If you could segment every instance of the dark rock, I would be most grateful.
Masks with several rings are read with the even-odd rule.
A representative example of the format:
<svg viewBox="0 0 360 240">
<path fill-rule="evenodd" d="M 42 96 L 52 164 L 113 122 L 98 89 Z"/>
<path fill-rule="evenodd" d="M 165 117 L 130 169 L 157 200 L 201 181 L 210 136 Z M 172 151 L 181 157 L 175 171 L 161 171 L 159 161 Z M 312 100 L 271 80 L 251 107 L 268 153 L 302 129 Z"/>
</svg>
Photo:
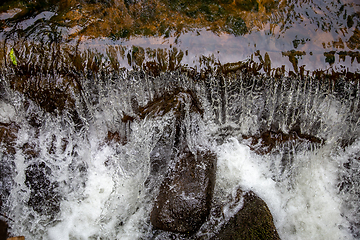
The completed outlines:
<svg viewBox="0 0 360 240">
<path fill-rule="evenodd" d="M 0 123 L 0 144 L 4 144 L 3 145 L 8 153 L 13 154 L 15 154 L 16 150 L 15 149 L 15 144 L 17 133 L 19 129 L 19 128 L 16 124 L 12 123 Z"/>
<path fill-rule="evenodd" d="M 144 107 L 140 107 L 138 111 L 140 118 L 162 116 L 171 111 L 173 111 L 177 119 L 182 119 L 185 112 L 186 104 L 189 108 L 189 111 L 193 113 L 198 113 L 202 115 L 203 111 L 199 102 L 196 98 L 194 93 L 190 91 L 181 91 L 177 89 L 172 92 L 167 93 L 160 97 L 155 99 Z"/>
<path fill-rule="evenodd" d="M 7 238 L 7 230 L 8 226 L 6 222 L 1 220 L 0 221 L 0 240 L 6 240 Z"/>
<path fill-rule="evenodd" d="M 15 184 L 13 178 L 15 174 L 15 167 L 11 159 L 10 160 L 7 156 L 3 156 L 1 159 L 0 170 L 0 184 L 1 188 L 0 201 L 0 212 L 3 216 L 3 213 L 7 212 L 8 208 L 7 210 L 5 204 L 6 203 L 9 197 L 14 184 Z"/>
<path fill-rule="evenodd" d="M 201 225 L 205 222 L 210 210 L 213 191 L 215 181 L 216 161 L 216 156 L 208 150 L 202 151 L 198 150 L 195 155 L 186 147 L 179 152 L 175 159 L 175 167 L 170 171 L 160 187 L 160 191 L 155 202 L 151 215 L 151 221 L 155 228 L 173 232 L 186 233 L 192 233 L 199 229 Z"/>
<path fill-rule="evenodd" d="M 19 128 L 16 124 L 12 123 L 0 123 L 0 144 L 2 152 L 0 159 L 1 162 L 0 167 L 0 184 L 1 188 L 0 201 L 0 212 L 6 212 L 5 207 L 2 203 L 6 203 L 9 196 L 14 183 L 13 176 L 14 178 L 15 172 L 14 155 L 16 152 L 16 144 L 17 136 Z"/>
<path fill-rule="evenodd" d="M 156 183 L 162 181 L 150 218 L 152 225 L 157 229 L 179 233 L 195 233 L 205 221 L 210 211 L 212 197 L 215 180 L 216 164 L 216 156 L 210 150 L 202 150 L 199 146 L 191 150 L 186 139 L 188 128 L 187 130 L 184 121 L 187 110 L 189 114 L 202 114 L 200 105 L 191 92 L 183 92 L 175 91 L 174 93 L 155 100 L 146 106 L 139 109 L 139 114 L 140 118 L 162 116 L 171 111 L 174 113 L 175 118 L 173 123 L 165 127 L 162 136 L 155 146 L 150 155 L 151 164 L 150 175 L 146 183 L 147 188 L 155 187 Z M 163 181 L 162 176 L 166 176 Z"/>
<path fill-rule="evenodd" d="M 188 111 L 193 114 L 202 114 L 202 111 L 198 102 L 191 92 L 181 92 L 177 89 L 173 94 L 169 93 L 165 94 L 162 98 L 155 99 L 144 107 L 140 107 L 136 112 L 140 118 L 162 116 L 171 111 L 174 113 L 175 117 L 174 121 L 170 124 L 164 127 L 162 134 L 150 154 L 150 173 L 148 178 L 145 183 L 146 187 L 151 191 L 153 190 L 157 182 L 161 182 L 169 168 L 168 163 L 175 158 L 177 152 L 185 142 L 179 138 L 184 137 L 181 129 L 182 125 L 182 121 L 184 117 L 186 105 L 188 105 Z"/>
<path fill-rule="evenodd" d="M 28 205 L 32 207 L 35 211 L 41 214 L 52 216 L 60 211 L 60 197 L 56 190 L 57 184 L 58 183 L 50 181 L 49 177 L 51 173 L 51 169 L 43 162 L 40 163 L 29 165 L 25 172 L 26 177 L 25 180 L 25 184 L 31 189 Z"/>
<path fill-rule="evenodd" d="M 40 152 L 37 146 L 33 143 L 26 143 L 21 146 L 21 148 L 22 152 L 26 158 L 34 158 L 39 157 Z"/>
<path fill-rule="evenodd" d="M 65 109 L 74 109 L 76 100 L 77 97 L 81 95 L 81 87 L 77 78 L 74 74 L 57 75 L 49 74 L 46 76 L 38 72 L 38 69 L 33 69 L 29 66 L 20 66 L 16 68 L 17 74 L 10 81 L 11 88 L 24 94 L 29 99 L 37 103 L 41 108 L 47 112 L 53 113 L 57 111 L 61 112 Z"/>
<path fill-rule="evenodd" d="M 270 131 L 266 131 L 257 136 L 243 136 L 243 138 L 250 141 L 249 147 L 254 151 L 259 154 L 266 154 L 270 152 L 275 148 L 282 145 L 289 143 L 295 142 L 300 143 L 306 142 L 319 145 L 323 144 L 324 140 L 317 137 L 301 133 L 300 130 L 295 130 L 288 133 Z"/>
<path fill-rule="evenodd" d="M 241 209 L 235 213 L 235 215 L 230 218 L 227 223 L 225 223 L 218 233 L 211 239 L 214 240 L 226 239 L 257 240 L 279 240 L 280 238 L 275 227 L 271 213 L 266 204 L 262 199 L 257 196 L 251 191 L 244 193 L 240 190 L 239 190 L 235 200 L 235 204 L 243 199 L 243 205 Z"/>
</svg>

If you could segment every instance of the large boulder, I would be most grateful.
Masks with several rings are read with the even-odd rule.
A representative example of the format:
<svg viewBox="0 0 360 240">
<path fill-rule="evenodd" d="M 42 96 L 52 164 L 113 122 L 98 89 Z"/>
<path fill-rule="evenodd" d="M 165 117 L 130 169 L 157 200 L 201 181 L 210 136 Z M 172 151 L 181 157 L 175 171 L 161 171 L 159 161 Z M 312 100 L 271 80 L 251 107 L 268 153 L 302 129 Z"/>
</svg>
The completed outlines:
<svg viewBox="0 0 360 240">
<path fill-rule="evenodd" d="M 175 118 L 169 125 L 164 126 L 160 139 L 156 143 L 150 154 L 150 173 L 148 178 L 145 183 L 146 186 L 150 192 L 156 189 L 156 185 L 162 181 L 168 170 L 170 161 L 174 159 L 177 151 L 186 144 L 184 133 L 181 132 L 184 126 L 183 122 L 185 113 L 187 111 L 191 114 L 203 114 L 198 101 L 194 98 L 194 94 L 190 92 L 182 92 L 178 90 L 174 92 L 166 94 L 160 98 L 155 99 L 143 107 L 138 108 L 135 112 L 137 113 L 140 118 L 156 117 L 163 116 L 171 111 L 174 114 Z"/>
<path fill-rule="evenodd" d="M 189 117 L 195 114 L 201 115 L 202 111 L 199 103 L 191 92 L 187 92 L 175 91 L 174 93 L 166 95 L 161 98 L 155 100 L 144 107 L 139 109 L 138 113 L 141 118 L 162 116 L 170 112 L 174 113 L 174 121 L 169 125 L 164 127 L 163 133 L 150 155 L 150 175 L 146 183 L 146 185 L 150 191 L 155 190 L 158 182 L 161 182 L 160 188 L 155 200 L 150 219 L 155 229 L 163 230 L 178 233 L 195 233 L 205 221 L 210 211 L 211 203 L 215 181 L 216 165 L 216 155 L 209 150 L 200 146 L 190 145 L 187 140 L 187 136 L 191 130 L 187 127 L 185 118 Z"/>
<path fill-rule="evenodd" d="M 222 227 L 215 236 L 210 239 L 213 240 L 232 239 L 247 240 L 279 240 L 280 238 L 275 227 L 271 213 L 265 202 L 254 193 L 255 192 L 250 191 L 245 193 L 240 190 L 238 190 L 235 203 L 238 202 L 243 201 L 243 205 Z"/>
<path fill-rule="evenodd" d="M 169 171 L 167 176 L 162 183 L 151 214 L 151 222 L 155 228 L 163 230 L 181 233 L 192 233 L 198 230 L 205 221 L 210 211 L 212 195 L 215 181 L 216 163 L 216 156 L 211 152 L 207 150 L 198 150 L 194 155 L 187 146 L 175 156 L 175 167 Z"/>
</svg>

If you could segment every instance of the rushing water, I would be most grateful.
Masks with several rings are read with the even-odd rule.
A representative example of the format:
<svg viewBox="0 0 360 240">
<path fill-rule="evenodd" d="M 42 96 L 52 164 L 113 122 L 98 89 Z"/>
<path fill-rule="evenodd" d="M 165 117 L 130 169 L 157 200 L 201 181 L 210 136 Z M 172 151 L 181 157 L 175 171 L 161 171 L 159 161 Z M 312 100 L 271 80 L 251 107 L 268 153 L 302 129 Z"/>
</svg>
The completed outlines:
<svg viewBox="0 0 360 240">
<path fill-rule="evenodd" d="M 238 74 L 219 80 L 217 76 L 210 75 L 203 81 L 195 81 L 181 73 L 167 73 L 155 78 L 140 72 L 105 75 L 100 74 L 91 78 L 81 77 L 83 95 L 76 100 L 75 108 L 78 114 L 75 119 L 74 112 L 64 110 L 62 114 L 53 114 L 46 112 L 22 94 L 10 89 L 6 77 L 2 77 L 1 123 L 16 123 L 17 131 L 13 154 L 9 154 L 3 143 L 2 160 L 2 191 L 9 192 L 2 210 L 9 217 L 12 235 L 23 235 L 30 239 L 156 239 L 149 220 L 149 215 L 154 197 L 143 185 L 149 174 L 150 152 L 167 127 L 173 127 L 175 117 L 171 111 L 162 116 L 137 118 L 134 105 L 144 106 L 157 96 L 177 88 L 194 91 L 204 109 L 204 117 L 188 115 L 185 119 L 191 146 L 201 145 L 213 150 L 218 154 L 218 167 L 214 198 L 214 203 L 224 201 L 240 185 L 244 190 L 251 189 L 266 201 L 273 215 L 275 224 L 282 239 L 354 239 L 359 237 L 359 179 L 358 175 L 359 153 L 359 112 L 359 81 L 321 81 L 310 78 L 300 80 L 287 78 L 277 80 Z M 266 129 L 287 133 L 297 127 L 304 133 L 323 139 L 319 142 L 295 139 L 278 144 L 267 153 L 261 155 L 245 136 L 254 135 Z M 107 140 L 109 131 L 119 133 L 127 139 L 125 144 Z M 130 123 L 122 120 L 126 114 L 136 118 Z M 208 235 L 198 232 L 197 237 Z"/>
<path fill-rule="evenodd" d="M 149 221 L 156 193 L 162 181 L 146 185 L 151 172 L 151 153 L 161 138 L 176 127 L 176 110 L 173 103 L 167 102 L 152 114 L 141 112 L 141 108 L 168 94 L 179 94 L 185 105 L 183 123 L 190 150 L 202 146 L 217 154 L 216 184 L 212 201 L 213 209 L 222 204 L 222 219 L 213 213 L 191 239 L 210 239 L 235 212 L 231 200 L 238 188 L 255 192 L 268 206 L 281 239 L 360 239 L 360 126 L 359 69 L 360 5 L 355 1 L 204 1 L 165 1 L 161 0 L 137 1 L 47 0 L 27 1 L 17 0 L 0 3 L 0 214 L 0 218 L 8 222 L 11 236 L 25 236 L 26 240 L 39 239 L 63 240 L 119 239 L 190 239 L 184 235 L 155 231 Z M 187 100 L 190 91 L 204 114 L 191 112 Z"/>
</svg>

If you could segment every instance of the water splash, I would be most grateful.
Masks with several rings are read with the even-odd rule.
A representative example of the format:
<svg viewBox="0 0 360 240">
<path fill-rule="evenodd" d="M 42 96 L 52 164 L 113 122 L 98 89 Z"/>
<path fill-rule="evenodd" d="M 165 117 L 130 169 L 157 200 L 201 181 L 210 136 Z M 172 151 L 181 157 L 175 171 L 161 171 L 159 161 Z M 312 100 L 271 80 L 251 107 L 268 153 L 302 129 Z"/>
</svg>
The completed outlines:
<svg viewBox="0 0 360 240">
<path fill-rule="evenodd" d="M 150 193 L 144 184 L 150 173 L 150 153 L 167 127 L 173 128 L 174 114 L 170 111 L 154 117 L 140 117 L 139 108 L 159 97 L 175 91 L 191 91 L 201 104 L 204 111 L 203 118 L 189 115 L 185 119 L 185 126 L 193 129 L 188 137 L 191 144 L 205 145 L 217 152 L 219 157 L 217 179 L 214 202 L 228 201 L 228 196 L 239 186 L 246 190 L 252 190 L 266 201 L 274 217 L 276 226 L 282 239 L 350 239 L 356 237 L 358 216 L 348 213 L 358 207 L 356 194 L 358 183 L 356 172 L 357 160 L 352 158 L 358 150 L 356 137 L 359 130 L 356 118 L 359 114 L 357 95 L 359 84 L 355 81 L 322 81 L 312 78 L 303 79 L 285 78 L 275 81 L 265 77 L 255 77 L 240 72 L 229 76 L 208 75 L 204 81 L 197 81 L 179 72 L 165 73 L 157 77 L 151 77 L 145 73 L 133 71 L 128 73 L 107 75 L 101 74 L 79 77 L 82 93 L 74 101 L 77 118 L 74 118 L 74 109 L 63 108 L 62 112 L 48 112 L 25 95 L 7 87 L 0 104 L 10 111 L 3 111 L 1 118 L 18 126 L 10 129 L 16 137 L 12 146 L 15 152 L 8 152 L 6 145 L 2 144 L 2 171 L 9 174 L 1 178 L 2 190 L 9 192 L 4 198 L 1 210 L 14 220 L 11 224 L 11 232 L 16 235 L 25 235 L 30 239 L 87 239 L 110 238 L 123 239 L 156 237 L 149 222 L 149 213 L 155 196 Z M 259 137 L 265 131 L 271 131 L 283 138 L 274 140 L 279 143 L 260 154 L 256 149 L 264 146 L 252 146 L 247 136 Z M 315 142 L 301 134 L 314 136 L 322 141 Z M 301 138 L 289 137 L 291 132 L 297 132 Z M 4 86 L 10 86 L 9 79 L 3 78 Z"/>
</svg>

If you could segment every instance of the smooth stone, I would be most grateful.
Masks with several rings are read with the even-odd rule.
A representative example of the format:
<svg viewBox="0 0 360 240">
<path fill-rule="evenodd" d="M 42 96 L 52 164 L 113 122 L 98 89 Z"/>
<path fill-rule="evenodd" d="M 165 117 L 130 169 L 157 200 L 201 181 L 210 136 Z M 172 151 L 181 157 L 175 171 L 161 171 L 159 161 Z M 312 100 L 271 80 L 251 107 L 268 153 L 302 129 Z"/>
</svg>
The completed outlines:
<svg viewBox="0 0 360 240">
<path fill-rule="evenodd" d="M 208 150 L 198 150 L 195 155 L 186 147 L 183 151 L 179 152 L 175 159 L 175 167 L 170 171 L 160 187 L 160 191 L 156 199 L 150 218 L 151 222 L 156 229 L 180 233 L 195 233 L 205 221 L 210 211 L 215 180 L 216 168 L 216 156 Z"/>
<path fill-rule="evenodd" d="M 235 239 L 244 240 L 280 240 L 280 238 L 275 227 L 271 213 L 268 207 L 265 202 L 252 191 L 246 192 L 242 197 L 243 192 L 240 190 L 238 193 L 237 200 L 240 201 L 243 199 L 243 205 L 241 209 L 236 212 L 220 230 L 211 240 Z"/>
</svg>

